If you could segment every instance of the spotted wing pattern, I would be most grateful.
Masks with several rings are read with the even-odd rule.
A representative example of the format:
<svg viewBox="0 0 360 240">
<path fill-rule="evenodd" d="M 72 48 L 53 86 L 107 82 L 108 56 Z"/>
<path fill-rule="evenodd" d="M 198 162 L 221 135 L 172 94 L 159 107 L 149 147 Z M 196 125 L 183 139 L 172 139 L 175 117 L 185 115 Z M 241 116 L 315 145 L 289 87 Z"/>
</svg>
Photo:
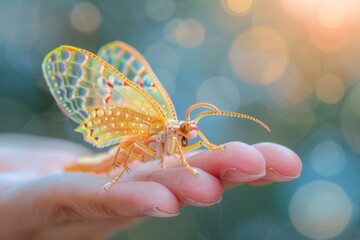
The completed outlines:
<svg viewBox="0 0 360 240">
<path fill-rule="evenodd" d="M 91 117 L 80 124 L 76 131 L 83 133 L 85 137 L 89 142 L 97 147 L 104 147 L 112 145 L 120 141 L 127 140 L 136 140 L 147 139 L 152 135 L 158 133 L 164 129 L 164 122 L 160 119 L 153 116 L 149 116 L 135 109 L 117 105 L 112 106 L 107 106 L 97 107 L 90 109 L 89 113 Z"/>
<path fill-rule="evenodd" d="M 119 41 L 115 41 L 109 43 L 105 45 L 99 50 L 97 55 L 116 68 L 120 72 L 152 96 L 159 104 L 163 109 L 168 119 L 177 120 L 176 112 L 173 104 L 168 94 L 160 82 L 157 78 L 147 62 L 141 54 L 133 48 L 125 43 Z"/>
<path fill-rule="evenodd" d="M 107 106 L 116 106 L 119 108 L 126 108 L 138 113 L 146 118 L 148 122 L 156 121 L 167 122 L 167 117 L 162 108 L 151 96 L 140 87 L 128 79 L 109 64 L 90 52 L 78 48 L 67 46 L 62 46 L 50 52 L 45 58 L 42 67 L 44 76 L 52 94 L 61 110 L 71 119 L 81 124 L 85 122 L 92 122 L 100 120 L 92 131 L 101 131 L 91 134 L 84 133 L 85 140 L 97 146 L 102 147 L 114 144 L 119 141 L 130 136 L 134 139 L 135 135 L 129 132 L 119 131 L 117 135 L 110 135 L 102 136 L 101 132 L 104 127 L 111 123 L 111 118 L 97 118 L 98 115 L 91 114 L 95 108 L 103 109 Z M 140 133 L 137 137 L 141 137 Z"/>
</svg>

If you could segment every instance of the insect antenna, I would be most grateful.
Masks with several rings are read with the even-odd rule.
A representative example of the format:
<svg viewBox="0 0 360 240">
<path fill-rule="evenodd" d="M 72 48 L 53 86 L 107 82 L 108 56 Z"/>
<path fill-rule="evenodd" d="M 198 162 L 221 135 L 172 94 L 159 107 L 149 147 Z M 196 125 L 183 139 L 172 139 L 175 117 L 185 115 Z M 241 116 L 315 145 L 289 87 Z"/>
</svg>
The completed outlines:
<svg viewBox="0 0 360 240">
<path fill-rule="evenodd" d="M 195 104 L 189 107 L 186 112 L 186 121 L 190 121 L 190 115 L 192 111 L 198 108 L 203 108 L 201 107 L 212 109 L 214 111 L 220 111 L 217 107 L 211 104 L 207 103 L 198 103 L 196 104 Z"/>
<path fill-rule="evenodd" d="M 198 121 L 202 118 L 206 116 L 225 116 L 241 118 L 250 120 L 258 124 L 264 128 L 268 131 L 271 132 L 270 128 L 264 123 L 258 119 L 255 118 L 251 116 L 245 114 L 233 112 L 223 111 L 206 111 L 199 114 L 194 118 L 193 122 L 198 123 Z"/>
</svg>

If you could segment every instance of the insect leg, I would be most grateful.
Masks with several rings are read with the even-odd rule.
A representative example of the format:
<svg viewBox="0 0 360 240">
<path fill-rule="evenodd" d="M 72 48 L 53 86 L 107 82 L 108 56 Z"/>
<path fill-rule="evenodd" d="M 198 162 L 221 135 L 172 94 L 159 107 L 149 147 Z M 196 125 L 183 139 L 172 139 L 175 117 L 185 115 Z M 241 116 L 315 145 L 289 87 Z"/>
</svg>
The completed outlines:
<svg viewBox="0 0 360 240">
<path fill-rule="evenodd" d="M 210 150 L 214 151 L 223 150 L 224 148 L 224 146 L 220 145 L 220 146 L 210 143 L 203 133 L 199 130 L 198 131 L 198 135 L 201 139 L 203 141 L 200 141 L 192 145 L 183 148 L 186 152 L 189 151 L 194 150 L 202 146 L 204 146 Z"/>
<path fill-rule="evenodd" d="M 124 162 L 123 167 L 118 175 L 111 181 L 107 183 L 103 186 L 104 190 L 107 191 L 118 181 L 127 169 L 131 154 L 132 150 L 133 150 L 134 144 L 132 144 L 128 153 L 127 157 Z M 120 145 L 119 150 L 121 147 Z M 116 151 L 119 152 L 119 151 L 120 150 Z"/>
<path fill-rule="evenodd" d="M 202 142 L 204 146 L 211 150 L 215 150 L 213 151 L 219 150 L 223 150 L 224 148 L 224 146 L 222 145 L 218 145 L 220 146 L 210 143 L 203 133 L 199 130 L 198 129 L 198 133 L 199 137 L 204 141 Z"/>
<path fill-rule="evenodd" d="M 147 159 L 151 159 L 157 156 L 156 152 L 151 149 L 146 145 L 142 143 L 138 142 L 135 142 L 134 145 L 135 146 L 139 149 L 144 153 L 145 153 L 150 157 L 147 157 L 146 160 L 144 156 L 138 156 L 140 155 L 132 156 L 138 160 L 143 162 L 147 160 Z"/>
<path fill-rule="evenodd" d="M 171 139 L 171 145 L 174 144 L 177 146 L 178 152 L 180 156 L 181 160 L 185 166 L 193 175 L 197 175 L 199 174 L 197 170 L 193 169 L 186 160 L 184 152 L 182 149 L 182 147 L 178 140 L 174 135 Z"/>
<path fill-rule="evenodd" d="M 117 182 L 128 168 L 128 163 L 132 160 L 131 158 L 141 161 L 147 161 L 144 157 L 139 155 L 134 152 L 135 147 L 139 149 L 145 153 L 149 155 L 150 156 L 146 159 L 151 159 L 156 156 L 156 153 L 145 145 L 141 143 L 137 142 L 133 142 L 130 146 L 120 146 L 116 153 L 115 159 L 117 158 L 118 153 L 122 150 L 123 150 L 128 153 L 126 158 L 124 161 L 122 168 L 120 172 L 113 180 L 109 182 L 104 185 L 104 190 L 107 191 Z M 115 164 L 116 167 L 118 161 L 114 160 Z"/>
</svg>

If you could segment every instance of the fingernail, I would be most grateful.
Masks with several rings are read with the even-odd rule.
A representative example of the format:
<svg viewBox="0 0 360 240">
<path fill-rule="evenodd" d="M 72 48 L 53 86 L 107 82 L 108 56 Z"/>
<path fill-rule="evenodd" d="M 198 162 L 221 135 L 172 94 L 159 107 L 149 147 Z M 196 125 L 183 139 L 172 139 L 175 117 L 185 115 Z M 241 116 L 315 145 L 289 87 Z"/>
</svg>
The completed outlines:
<svg viewBox="0 0 360 240">
<path fill-rule="evenodd" d="M 228 168 L 222 175 L 222 179 L 231 182 L 247 182 L 256 180 L 261 178 L 265 176 L 266 174 L 266 170 L 265 170 L 259 174 L 250 174 L 244 173 L 240 171 L 235 168 Z"/>
<path fill-rule="evenodd" d="M 222 199 L 222 195 L 219 200 L 212 202 L 199 202 L 187 197 L 184 197 L 183 200 L 184 203 L 187 204 L 194 206 L 204 207 L 209 206 L 210 206 L 220 203 Z"/>
<path fill-rule="evenodd" d="M 299 175 L 295 176 L 290 176 L 284 175 L 280 173 L 273 168 L 272 167 L 268 167 L 267 170 L 267 175 L 266 179 L 269 179 L 273 181 L 282 181 L 280 182 L 286 181 L 290 181 L 295 179 L 299 177 Z"/>
<path fill-rule="evenodd" d="M 148 208 L 141 211 L 142 214 L 155 217 L 173 217 L 179 215 L 179 212 L 174 212 L 162 209 L 157 207 L 152 207 L 154 208 Z"/>
</svg>

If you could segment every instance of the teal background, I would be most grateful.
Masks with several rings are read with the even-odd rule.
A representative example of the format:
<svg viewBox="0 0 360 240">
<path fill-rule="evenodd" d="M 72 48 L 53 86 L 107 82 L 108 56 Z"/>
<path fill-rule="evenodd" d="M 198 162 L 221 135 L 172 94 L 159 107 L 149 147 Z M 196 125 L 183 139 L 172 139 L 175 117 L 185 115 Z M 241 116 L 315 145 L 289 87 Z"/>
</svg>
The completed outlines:
<svg viewBox="0 0 360 240">
<path fill-rule="evenodd" d="M 359 33 L 360 20 L 356 13 L 358 5 L 351 1 L 342 1 L 335 10 L 324 1 L 316 0 L 307 8 L 301 8 L 308 4 L 297 0 L 287 4 L 283 0 L 266 1 L 249 1 L 249 10 L 238 13 L 229 5 L 232 1 L 153 0 L 107 1 L 3 0 L 0 4 L 0 132 L 24 133 L 61 138 L 81 143 L 90 148 L 83 140 L 81 135 L 74 132 L 75 124 L 60 112 L 48 90 L 41 72 L 41 62 L 47 53 L 60 45 L 71 45 L 95 52 L 105 43 L 116 40 L 121 40 L 133 46 L 144 55 L 173 99 L 179 118 L 183 118 L 187 108 L 196 102 L 205 101 L 216 105 L 222 109 L 249 114 L 266 122 L 273 131 L 269 134 L 260 127 L 245 120 L 215 117 L 202 120 L 200 124 L 203 133 L 214 143 L 219 144 L 230 141 L 242 141 L 250 144 L 258 142 L 269 141 L 280 143 L 294 150 L 303 160 L 303 175 L 296 181 L 261 187 L 242 186 L 225 192 L 222 202 L 212 207 L 202 208 L 190 207 L 183 209 L 179 217 L 168 219 L 150 219 L 116 235 L 110 239 L 335 239 L 360 239 L 359 216 L 360 193 L 359 188 L 360 110 L 359 105 L 360 95 L 358 62 L 360 54 Z M 294 219 L 305 222 L 314 221 L 308 228 L 302 229 Z M 330 22 L 326 22 L 327 8 L 332 12 Z M 298 9 L 303 16 L 294 15 L 293 9 Z"/>
</svg>

